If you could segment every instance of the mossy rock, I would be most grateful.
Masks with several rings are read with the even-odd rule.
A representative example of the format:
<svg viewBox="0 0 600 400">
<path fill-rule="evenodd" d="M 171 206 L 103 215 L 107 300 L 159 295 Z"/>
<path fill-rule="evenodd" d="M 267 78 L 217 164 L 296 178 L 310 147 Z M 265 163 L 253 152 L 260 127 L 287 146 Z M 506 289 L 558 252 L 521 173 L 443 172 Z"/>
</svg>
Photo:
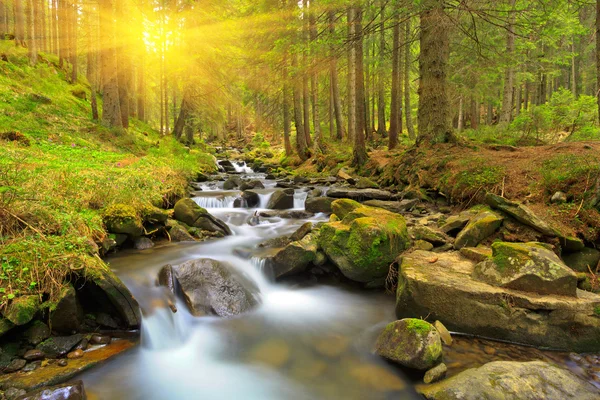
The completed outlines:
<svg viewBox="0 0 600 400">
<path fill-rule="evenodd" d="M 497 230 L 499 229 L 503 221 L 503 217 L 492 211 L 483 210 L 473 217 L 463 230 L 458 235 L 454 244 L 456 249 L 460 249 L 464 247 L 475 247 L 482 241 L 493 234 Z"/>
<path fill-rule="evenodd" d="M 550 294 L 576 297 L 577 275 L 563 263 L 553 251 L 544 244 L 534 242 L 524 243 L 494 242 L 492 246 L 492 258 L 478 264 L 474 269 L 473 278 L 492 285 L 511 289 L 542 294 Z"/>
<path fill-rule="evenodd" d="M 362 204 L 356 201 L 348 199 L 340 199 L 332 202 L 331 205 L 332 212 L 340 219 L 342 219 L 349 213 L 354 210 L 363 206 Z"/>
<path fill-rule="evenodd" d="M 389 360 L 400 364 L 406 367 L 421 370 L 426 370 L 430 369 L 441 362 L 442 354 L 442 345 L 440 335 L 433 325 L 421 319 L 409 318 L 393 322 L 387 325 L 379 336 L 376 343 L 376 353 L 381 356 Z"/>
<path fill-rule="evenodd" d="M 134 208 L 128 205 L 120 204 L 114 204 L 107 207 L 103 213 L 103 220 L 106 227 L 109 232 L 117 234 L 125 234 L 131 237 L 136 237 L 140 236 L 145 232 L 142 224 L 142 220 Z"/>
<path fill-rule="evenodd" d="M 13 324 L 19 326 L 26 324 L 31 321 L 39 309 L 40 305 L 39 297 L 35 295 L 30 295 L 28 296 L 21 296 L 14 299 L 3 312 L 4 317 Z"/>
<path fill-rule="evenodd" d="M 179 221 L 191 227 L 197 228 L 211 232 L 220 232 L 226 235 L 230 235 L 231 231 L 227 224 L 208 213 L 207 210 L 201 207 L 190 198 L 180 199 L 175 205 L 174 210 L 174 218 Z"/>
<path fill-rule="evenodd" d="M 381 280 L 387 276 L 390 264 L 395 260 L 398 255 L 410 246 L 405 220 L 401 215 L 377 208 L 363 206 L 354 202 L 350 203 L 345 202 L 340 203 L 354 207 L 356 203 L 361 206 L 348 211 L 341 221 L 327 223 L 323 225 L 320 231 L 319 244 L 327 256 L 340 270 L 347 278 L 359 282 L 367 283 Z"/>
<path fill-rule="evenodd" d="M 142 218 L 145 223 L 156 224 L 165 224 L 169 217 L 169 212 L 148 204 L 143 207 L 142 212 Z"/>
<path fill-rule="evenodd" d="M 368 178 L 365 177 L 361 177 L 356 184 L 356 187 L 359 189 L 375 188 L 379 188 L 379 185 Z"/>
<path fill-rule="evenodd" d="M 274 256 L 271 261 L 275 278 L 294 275 L 305 271 L 311 262 L 315 261 L 317 257 L 318 246 L 317 242 L 318 234 L 314 232 L 306 235 L 300 240 L 291 242 L 287 245 Z"/>
<path fill-rule="evenodd" d="M 9 331 L 15 326 L 12 322 L 5 318 L 0 318 L 0 337 L 2 336 Z"/>
</svg>

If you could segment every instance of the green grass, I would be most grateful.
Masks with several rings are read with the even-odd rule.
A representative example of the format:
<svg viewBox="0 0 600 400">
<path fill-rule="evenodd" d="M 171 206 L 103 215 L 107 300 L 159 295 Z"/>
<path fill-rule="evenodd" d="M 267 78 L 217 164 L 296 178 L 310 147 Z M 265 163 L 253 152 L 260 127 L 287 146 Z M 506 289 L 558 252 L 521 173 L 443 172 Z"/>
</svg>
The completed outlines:
<svg viewBox="0 0 600 400">
<path fill-rule="evenodd" d="M 42 301 L 51 301 L 71 271 L 104 267 L 98 256 L 98 246 L 107 235 L 103 220 L 103 211 L 112 204 L 129 204 L 142 218 L 150 205 L 166 208 L 172 206 L 175 199 L 185 195 L 187 183 L 194 175 L 214 168 L 213 157 L 203 148 L 186 148 L 171 137 L 163 137 L 143 122 L 133 119 L 127 133 L 117 133 L 91 121 L 90 103 L 73 95 L 84 89 L 89 100 L 89 85 L 83 80 L 73 85 L 65 81 L 65 73 L 57 67 L 58 62 L 54 56 L 43 55 L 37 67 L 30 66 L 24 49 L 16 48 L 12 42 L 0 41 L 0 52 L 8 55 L 9 63 L 0 61 L 0 189 L 0 309 L 15 297 L 30 294 L 39 295 Z"/>
<path fill-rule="evenodd" d="M 595 182 L 600 171 L 600 167 L 593 157 L 577 155 L 568 155 L 558 155 L 545 161 L 540 169 L 541 174 L 543 179 L 542 183 L 547 194 L 552 194 L 558 191 L 562 191 L 566 193 L 573 192 L 574 186 L 579 186 L 584 185 L 589 189 Z"/>
</svg>

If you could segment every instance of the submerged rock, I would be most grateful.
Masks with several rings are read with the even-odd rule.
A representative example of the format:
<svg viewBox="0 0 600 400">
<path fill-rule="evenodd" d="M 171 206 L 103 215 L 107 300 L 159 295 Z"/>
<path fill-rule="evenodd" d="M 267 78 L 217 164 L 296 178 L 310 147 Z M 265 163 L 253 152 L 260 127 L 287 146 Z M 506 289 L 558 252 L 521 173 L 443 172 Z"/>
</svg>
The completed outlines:
<svg viewBox="0 0 600 400">
<path fill-rule="evenodd" d="M 173 271 L 183 293 L 186 302 L 192 314 L 199 316 L 207 314 L 225 317 L 236 315 L 248 311 L 258 304 L 258 291 L 250 281 L 226 267 L 224 263 L 206 258 L 189 261 L 173 267 Z"/>
<path fill-rule="evenodd" d="M 197 228 L 211 232 L 218 232 L 224 235 L 231 235 L 231 230 L 224 222 L 208 213 L 205 209 L 201 207 L 191 199 L 187 198 L 178 201 L 175 206 L 174 211 L 175 219 L 188 225 L 188 226 Z"/>
<path fill-rule="evenodd" d="M 18 398 L 18 400 L 84 400 L 87 398 L 82 381 L 76 381 L 54 386 L 42 388 L 28 393 Z"/>
<path fill-rule="evenodd" d="M 405 220 L 401 215 L 378 208 L 363 206 L 358 203 L 347 200 L 340 200 L 332 203 L 333 211 L 343 220 L 324 224 L 320 229 L 319 244 L 327 256 L 340 270 L 349 279 L 364 283 L 379 282 L 387 276 L 390 264 L 395 260 L 398 255 L 410 246 Z"/>
<path fill-rule="evenodd" d="M 495 361 L 478 368 L 469 369 L 441 382 L 432 385 L 417 387 L 418 391 L 428 400 L 530 400 L 549 399 L 564 400 L 568 399 L 579 400 L 590 400 L 600 398 L 600 392 L 589 383 L 582 380 L 568 371 L 542 361 L 523 362 L 503 361 Z"/>
<path fill-rule="evenodd" d="M 442 354 L 442 346 L 440 337 L 438 332 L 433 325 L 423 320 L 411 318 L 405 319 L 393 322 L 387 325 L 379 336 L 376 343 L 376 353 L 385 358 L 400 364 L 406 367 L 421 370 L 428 370 L 440 363 Z"/>
<path fill-rule="evenodd" d="M 542 295 L 498 287 L 473 279 L 472 275 L 475 268 L 475 262 L 465 259 L 458 252 L 446 253 L 435 253 L 423 251 L 416 251 L 402 255 L 400 260 L 396 306 L 397 318 L 416 317 L 427 315 L 434 320 L 439 320 L 452 331 L 499 339 L 541 347 L 580 352 L 600 350 L 600 318 L 596 315 L 600 308 L 600 296 L 579 290 L 576 297 Z"/>
<path fill-rule="evenodd" d="M 554 252 L 544 245 L 539 243 L 518 243 L 496 242 L 492 244 L 492 258 L 476 265 L 473 274 L 474 278 L 492 285 L 512 289 L 543 294 L 551 294 L 575 297 L 577 288 L 577 275 L 563 263 Z"/>
</svg>

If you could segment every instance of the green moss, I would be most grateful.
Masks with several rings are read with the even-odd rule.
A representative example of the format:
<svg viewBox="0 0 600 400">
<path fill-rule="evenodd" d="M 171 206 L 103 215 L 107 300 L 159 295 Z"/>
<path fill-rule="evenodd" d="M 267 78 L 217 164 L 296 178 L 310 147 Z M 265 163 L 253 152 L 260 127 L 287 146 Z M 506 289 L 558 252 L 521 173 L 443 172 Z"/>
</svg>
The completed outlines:
<svg viewBox="0 0 600 400">
<path fill-rule="evenodd" d="M 363 207 L 362 204 L 350 199 L 340 199 L 332 202 L 331 206 L 333 214 L 334 214 L 339 218 L 343 220 L 348 214 L 356 209 Z"/>
<path fill-rule="evenodd" d="M 595 308 L 594 306 L 594 314 L 599 317 L 600 317 L 600 306 L 596 306 Z"/>
<path fill-rule="evenodd" d="M 422 336 L 428 335 L 434 328 L 431 324 L 423 320 L 414 318 L 410 318 L 405 320 L 407 328 L 412 331 L 417 333 Z"/>
<path fill-rule="evenodd" d="M 15 299 L 11 302 L 3 313 L 4 317 L 17 326 L 23 325 L 31 321 L 39 309 L 40 302 L 39 301 L 39 297 L 34 295 L 22 296 Z"/>
</svg>

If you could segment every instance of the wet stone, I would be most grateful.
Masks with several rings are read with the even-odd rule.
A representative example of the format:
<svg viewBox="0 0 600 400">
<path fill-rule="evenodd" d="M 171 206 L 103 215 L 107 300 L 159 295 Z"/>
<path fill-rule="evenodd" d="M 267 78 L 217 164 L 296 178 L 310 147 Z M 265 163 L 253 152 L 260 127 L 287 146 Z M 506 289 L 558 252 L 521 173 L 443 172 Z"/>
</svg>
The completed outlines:
<svg viewBox="0 0 600 400">
<path fill-rule="evenodd" d="M 84 353 L 83 350 L 79 349 L 77 349 L 67 354 L 67 358 L 70 359 L 77 359 L 83 357 Z"/>
<path fill-rule="evenodd" d="M 6 373 L 10 373 L 18 371 L 22 369 L 26 364 L 26 360 L 22 359 L 14 359 L 9 363 L 7 367 L 5 367 L 3 371 Z"/>
<path fill-rule="evenodd" d="M 68 364 L 67 360 L 63 359 L 59 359 L 61 360 L 58 360 L 57 365 L 61 367 L 66 367 Z"/>
<path fill-rule="evenodd" d="M 107 335 L 93 334 L 90 339 L 89 342 L 92 344 L 98 345 L 102 345 L 109 344 L 111 340 L 111 337 Z"/>
<path fill-rule="evenodd" d="M 37 349 L 31 349 L 33 350 L 29 350 L 24 354 L 23 358 L 28 361 L 32 361 L 44 359 L 45 355 L 41 350 Z"/>
<path fill-rule="evenodd" d="M 21 370 L 24 372 L 29 372 L 33 371 L 37 369 L 41 366 L 41 361 L 35 361 L 25 365 L 25 367 Z"/>
<path fill-rule="evenodd" d="M 433 368 L 427 371 L 423 379 L 424 383 L 428 384 L 439 381 L 445 377 L 447 372 L 447 367 L 444 363 L 440 363 L 440 364 Z"/>
</svg>

